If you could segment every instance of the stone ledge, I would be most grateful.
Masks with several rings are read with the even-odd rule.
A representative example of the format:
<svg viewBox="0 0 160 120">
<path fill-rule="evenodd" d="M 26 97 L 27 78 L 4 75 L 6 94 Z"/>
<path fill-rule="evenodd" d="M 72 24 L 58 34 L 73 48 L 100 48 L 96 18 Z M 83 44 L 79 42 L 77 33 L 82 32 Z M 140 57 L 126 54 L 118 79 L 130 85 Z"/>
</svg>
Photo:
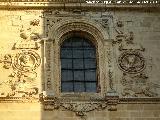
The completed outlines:
<svg viewBox="0 0 160 120">
<path fill-rule="evenodd" d="M 35 103 L 39 102 L 39 99 L 37 98 L 29 98 L 15 97 L 0 97 L 0 103 Z"/>
<path fill-rule="evenodd" d="M 150 3 L 146 4 L 114 4 L 98 3 L 82 3 L 76 2 L 78 3 L 56 2 L 0 2 L 0 9 L 44 9 L 51 8 L 58 9 L 56 8 L 65 9 L 90 9 L 95 10 L 99 9 L 103 10 L 108 9 L 153 9 L 157 8 L 155 9 L 160 9 L 160 4 L 148 4 Z"/>
<path fill-rule="evenodd" d="M 127 103 L 134 104 L 160 104 L 160 98 L 120 98 L 119 102 L 120 101 L 119 103 L 122 104 L 129 104 Z"/>
</svg>

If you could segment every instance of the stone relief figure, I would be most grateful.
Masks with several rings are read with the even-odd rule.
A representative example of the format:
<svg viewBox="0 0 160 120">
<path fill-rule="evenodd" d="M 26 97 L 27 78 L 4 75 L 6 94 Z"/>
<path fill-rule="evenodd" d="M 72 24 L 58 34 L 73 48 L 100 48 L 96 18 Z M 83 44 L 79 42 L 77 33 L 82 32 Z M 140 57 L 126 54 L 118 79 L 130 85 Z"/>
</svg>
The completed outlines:
<svg viewBox="0 0 160 120">
<path fill-rule="evenodd" d="M 39 25 L 40 21 L 41 20 L 35 19 L 31 21 L 30 22 L 30 26 L 27 28 L 25 28 L 22 24 L 22 27 L 20 31 L 20 37 L 21 39 L 16 43 L 15 44 L 13 48 L 16 49 L 38 49 L 39 47 L 39 46 L 38 42 L 35 42 L 41 39 L 40 35 L 37 30 L 38 30 Z"/>
<path fill-rule="evenodd" d="M 40 20 L 35 19 L 31 21 L 30 20 L 30 24 L 29 28 L 25 29 L 24 29 L 22 25 L 22 29 L 20 31 L 20 37 L 24 39 L 25 40 L 36 40 L 40 38 L 40 36 L 38 32 L 37 34 L 35 27 L 39 25 Z"/>
<path fill-rule="evenodd" d="M 134 42 L 134 33 L 132 31 L 128 32 L 125 36 L 124 39 L 121 43 L 119 47 L 119 49 L 120 51 L 125 50 L 135 50 L 144 51 L 145 50 L 142 46 L 141 44 L 138 44 Z"/>
<path fill-rule="evenodd" d="M 124 31 L 124 25 L 122 21 L 117 21 L 116 23 L 115 30 L 117 33 L 115 41 L 113 41 L 114 44 L 119 43 L 120 43 L 124 40 L 125 36 Z"/>
<path fill-rule="evenodd" d="M 11 80 L 4 82 L 0 84 L 0 97 L 36 97 L 37 94 L 38 96 L 38 89 L 37 87 L 33 87 L 29 82 L 24 81 L 15 79 L 11 79 Z"/>
<path fill-rule="evenodd" d="M 141 73 L 136 75 L 132 75 L 123 73 L 123 76 L 121 82 L 124 87 L 122 94 L 122 96 L 128 97 L 126 96 L 137 97 L 154 97 L 158 95 L 158 94 L 152 91 L 151 90 L 150 81 L 149 83 L 148 78 L 145 74 Z"/>
<path fill-rule="evenodd" d="M 24 67 L 25 68 L 30 68 L 30 70 L 33 70 L 37 68 L 38 65 L 39 67 L 40 61 L 40 57 L 36 52 L 32 51 L 28 50 L 30 51 L 23 50 L 25 51 L 20 52 L 22 53 L 17 54 L 14 60 L 14 67 L 19 70 L 25 71 Z M 26 71 L 28 71 L 27 69 Z"/>
<path fill-rule="evenodd" d="M 124 27 L 124 23 L 121 21 L 117 21 L 115 26 L 115 30 L 117 34 L 115 40 L 113 41 L 113 45 L 114 44 L 118 43 L 119 47 L 119 49 L 120 51 L 125 50 L 138 50 L 142 51 L 146 50 L 142 47 L 143 46 L 134 42 L 135 36 L 133 31 L 125 32 Z"/>
<path fill-rule="evenodd" d="M 134 33 L 131 31 L 130 30 L 128 37 L 127 35 L 125 40 L 127 44 L 134 44 L 133 39 L 134 41 Z"/>
<path fill-rule="evenodd" d="M 32 67 L 33 65 L 32 61 L 29 59 L 31 59 L 29 55 L 24 55 L 23 57 L 22 55 L 21 62 L 20 64 L 25 67 Z"/>
</svg>

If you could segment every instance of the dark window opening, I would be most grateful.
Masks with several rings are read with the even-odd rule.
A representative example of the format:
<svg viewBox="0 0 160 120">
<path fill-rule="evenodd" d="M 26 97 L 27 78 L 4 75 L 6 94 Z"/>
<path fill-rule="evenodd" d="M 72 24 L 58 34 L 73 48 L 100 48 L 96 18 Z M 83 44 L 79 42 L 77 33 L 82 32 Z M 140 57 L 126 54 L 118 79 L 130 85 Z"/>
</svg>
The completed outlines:
<svg viewBox="0 0 160 120">
<path fill-rule="evenodd" d="M 87 39 L 86 38 L 78 37 L 72 37 L 67 39 L 62 43 L 61 48 L 61 57 L 60 55 L 61 61 L 61 91 L 64 92 L 97 92 L 97 77 L 96 73 L 97 68 L 96 61 L 96 49 L 93 43 Z"/>
</svg>

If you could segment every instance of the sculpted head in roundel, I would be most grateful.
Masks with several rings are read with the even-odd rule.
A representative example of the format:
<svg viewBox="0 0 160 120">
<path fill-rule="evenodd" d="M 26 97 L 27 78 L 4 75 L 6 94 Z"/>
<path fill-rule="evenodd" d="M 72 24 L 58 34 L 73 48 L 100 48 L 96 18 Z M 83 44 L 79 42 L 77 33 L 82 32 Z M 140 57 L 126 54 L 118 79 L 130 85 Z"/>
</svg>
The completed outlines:
<svg viewBox="0 0 160 120">
<path fill-rule="evenodd" d="M 32 67 L 34 64 L 34 59 L 31 59 L 33 58 L 29 55 L 24 55 L 22 56 L 21 56 L 20 60 L 20 64 L 24 67 Z"/>
</svg>

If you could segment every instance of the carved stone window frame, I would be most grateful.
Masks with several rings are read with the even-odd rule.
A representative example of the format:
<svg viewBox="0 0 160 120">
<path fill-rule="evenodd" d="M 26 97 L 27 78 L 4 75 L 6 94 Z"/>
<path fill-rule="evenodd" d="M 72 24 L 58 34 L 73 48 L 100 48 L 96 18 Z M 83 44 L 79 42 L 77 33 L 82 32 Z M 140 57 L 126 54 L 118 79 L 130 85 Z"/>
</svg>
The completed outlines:
<svg viewBox="0 0 160 120">
<path fill-rule="evenodd" d="M 110 49 L 112 43 L 110 41 L 109 43 L 108 35 L 104 29 L 103 28 L 103 27 L 90 20 L 82 19 L 78 19 L 70 20 L 72 19 L 62 20 L 60 22 L 50 26 L 48 30 L 48 39 L 44 41 L 44 87 L 44 91 L 40 98 L 44 104 L 44 109 L 47 110 L 57 109 L 61 107 L 66 109 L 72 111 L 81 116 L 84 116 L 84 113 L 87 112 L 97 109 L 101 109 L 106 108 L 108 104 L 112 105 L 112 104 L 116 105 L 118 100 L 118 96 L 116 95 L 110 96 L 114 99 L 112 100 L 108 100 L 107 93 L 107 89 L 109 89 L 109 79 L 108 75 L 109 67 L 107 67 L 109 63 L 109 59 L 107 55 L 108 55 L 106 50 L 105 52 L 105 47 L 109 47 L 107 48 Z M 78 35 L 86 37 L 88 39 L 92 40 L 96 47 L 97 67 L 98 75 L 98 79 L 99 85 L 101 89 L 98 93 L 89 93 L 85 92 L 75 93 L 61 93 L 61 70 L 60 49 L 61 43 L 68 37 L 72 36 L 73 32 Z"/>
<path fill-rule="evenodd" d="M 108 36 L 101 27 L 92 22 L 84 20 L 80 20 L 76 19 L 78 20 L 63 21 L 58 24 L 57 24 L 50 29 L 48 35 L 49 40 L 46 40 L 45 43 L 44 53 L 45 57 L 44 69 L 45 73 L 45 89 L 46 95 L 53 95 L 59 97 L 67 96 L 71 97 L 80 96 L 96 96 L 103 97 L 106 92 L 105 88 L 106 82 L 105 78 L 106 70 L 104 63 L 105 63 L 104 44 L 105 38 L 106 40 Z M 61 93 L 61 72 L 60 53 L 60 48 L 62 41 L 66 39 L 68 37 L 72 36 L 73 34 L 77 34 L 77 35 L 86 37 L 87 39 L 92 40 L 96 47 L 96 53 L 98 77 L 98 81 L 100 89 L 101 90 L 97 93 Z"/>
</svg>

